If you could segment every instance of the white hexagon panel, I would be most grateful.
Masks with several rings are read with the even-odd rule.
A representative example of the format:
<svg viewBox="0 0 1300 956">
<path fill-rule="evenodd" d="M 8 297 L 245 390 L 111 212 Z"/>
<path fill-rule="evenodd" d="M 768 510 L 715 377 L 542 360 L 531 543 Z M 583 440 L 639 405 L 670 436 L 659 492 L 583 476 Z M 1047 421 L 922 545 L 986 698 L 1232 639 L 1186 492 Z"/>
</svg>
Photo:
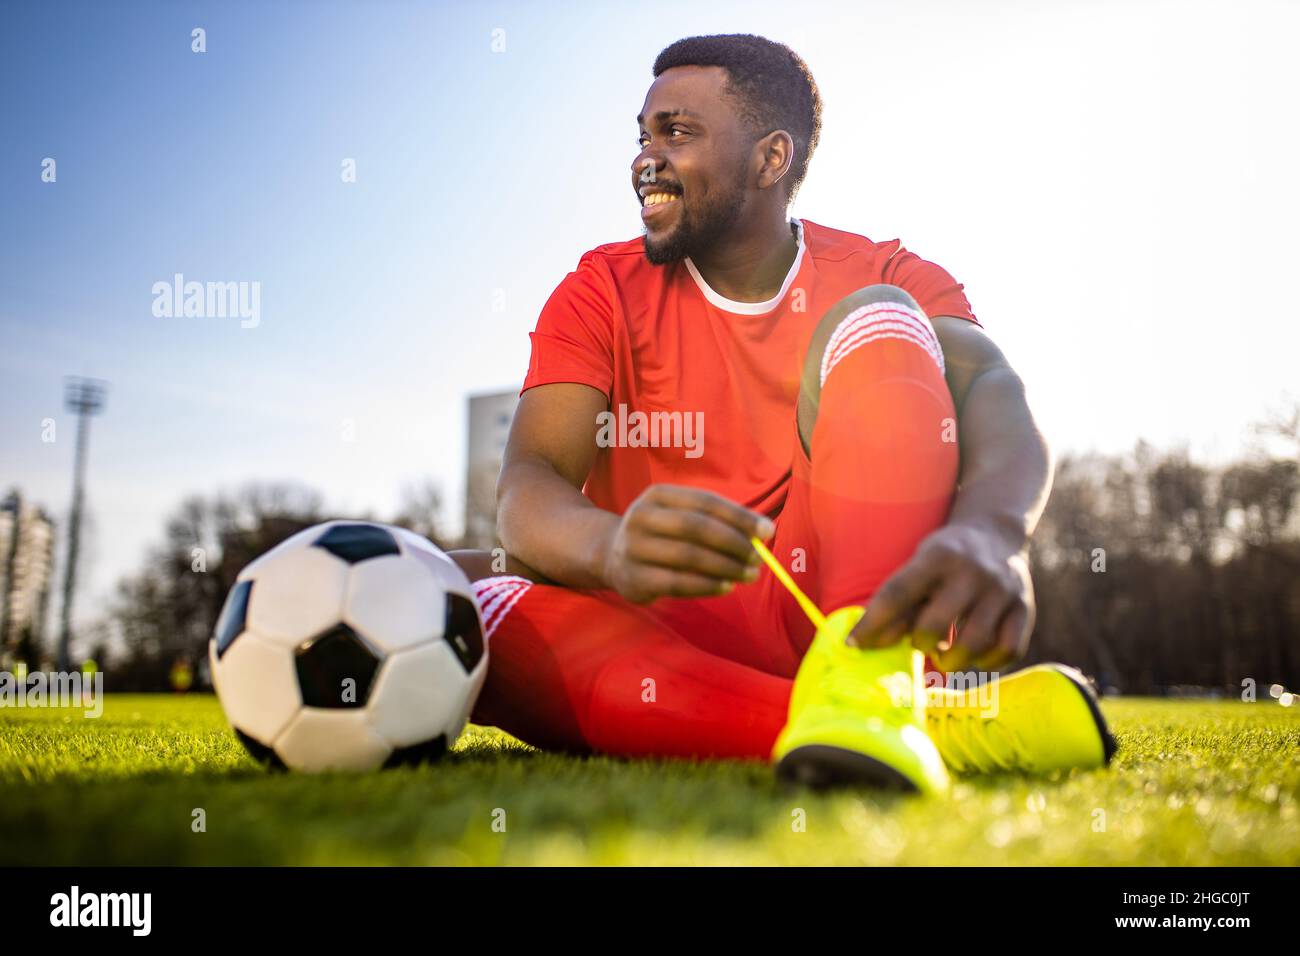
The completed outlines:
<svg viewBox="0 0 1300 956">
<path fill-rule="evenodd" d="M 309 772 L 336 770 L 369 770 L 382 765 L 393 749 L 375 731 L 368 722 L 363 710 L 339 710 L 335 711 L 304 708 L 296 716 L 276 742 L 275 751 L 289 768 Z"/>
<path fill-rule="evenodd" d="M 412 648 L 440 637 L 445 613 L 445 590 L 440 580 L 425 564 L 411 556 L 398 554 L 381 556 L 358 564 L 351 569 L 343 610 L 343 620 L 385 652 L 394 653 Z"/>
<path fill-rule="evenodd" d="M 373 693 L 370 720 L 380 734 L 395 747 L 408 747 L 447 734 L 456 720 L 468 679 L 451 648 L 442 640 L 426 642 L 423 646 L 395 655 L 388 660 Z"/>
<path fill-rule="evenodd" d="M 282 551 L 258 568 L 255 576 L 246 580 L 254 582 L 248 605 L 248 627 L 263 637 L 291 648 L 339 622 L 348 579 L 349 565 L 323 549 L 307 546 Z"/>
<path fill-rule="evenodd" d="M 234 728 L 268 748 L 303 706 L 292 652 L 249 631 L 244 631 L 221 652 L 214 640 L 211 655 L 216 658 L 213 668 L 222 705 L 228 720 Z"/>
</svg>

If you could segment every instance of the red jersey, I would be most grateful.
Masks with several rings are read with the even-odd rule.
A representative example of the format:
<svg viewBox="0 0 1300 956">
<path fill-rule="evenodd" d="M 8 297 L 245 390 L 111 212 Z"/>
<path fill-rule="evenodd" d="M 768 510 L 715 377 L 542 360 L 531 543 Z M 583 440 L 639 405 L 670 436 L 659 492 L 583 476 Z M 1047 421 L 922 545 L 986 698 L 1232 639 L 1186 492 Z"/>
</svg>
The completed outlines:
<svg viewBox="0 0 1300 956">
<path fill-rule="evenodd" d="M 586 253 L 546 302 L 533 333 L 529 370 L 521 392 L 539 385 L 562 382 L 586 384 L 606 394 L 610 409 L 597 424 L 598 452 L 583 491 L 597 506 L 619 514 L 652 483 L 672 483 L 707 489 L 773 517 L 785 503 L 797 441 L 796 407 L 804 355 L 816 323 L 837 301 L 865 286 L 886 282 L 906 290 L 928 316 L 953 316 L 977 322 L 962 288 L 946 270 L 903 249 L 898 239 L 880 243 L 803 220 L 795 220 L 799 252 L 778 294 L 766 302 L 744 303 L 726 299 L 710 288 L 689 259 L 661 266 L 648 263 L 641 238 L 600 246 Z"/>
</svg>

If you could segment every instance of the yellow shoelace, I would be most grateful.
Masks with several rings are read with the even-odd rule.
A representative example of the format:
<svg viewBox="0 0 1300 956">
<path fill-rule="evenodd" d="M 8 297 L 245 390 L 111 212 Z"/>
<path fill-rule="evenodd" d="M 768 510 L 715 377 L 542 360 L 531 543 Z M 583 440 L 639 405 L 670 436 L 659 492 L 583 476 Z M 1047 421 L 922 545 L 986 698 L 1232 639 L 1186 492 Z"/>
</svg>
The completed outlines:
<svg viewBox="0 0 1300 956">
<path fill-rule="evenodd" d="M 910 706 L 910 688 L 900 688 L 893 675 L 865 675 L 857 667 L 829 667 L 822 675 L 821 685 L 831 696 L 859 704 L 874 697 L 883 704 L 891 706 Z M 797 585 L 786 570 L 759 538 L 753 536 L 750 541 L 760 557 L 782 584 L 791 594 L 814 626 L 819 629 L 825 625 L 826 617 L 815 604 Z M 837 650 L 841 653 L 849 650 L 846 646 Z"/>
<path fill-rule="evenodd" d="M 929 714 L 931 736 L 949 761 L 961 772 L 979 771 L 983 773 L 1024 770 L 1021 758 L 1024 745 L 1013 732 L 994 719 L 981 717 L 978 713 L 965 711 L 945 711 L 932 708 Z"/>
<path fill-rule="evenodd" d="M 760 539 L 755 536 L 751 538 L 751 543 L 761 558 L 777 578 L 793 596 L 815 627 L 819 629 L 824 626 L 826 618 L 813 602 L 806 596 L 793 580 L 785 569 Z"/>
</svg>

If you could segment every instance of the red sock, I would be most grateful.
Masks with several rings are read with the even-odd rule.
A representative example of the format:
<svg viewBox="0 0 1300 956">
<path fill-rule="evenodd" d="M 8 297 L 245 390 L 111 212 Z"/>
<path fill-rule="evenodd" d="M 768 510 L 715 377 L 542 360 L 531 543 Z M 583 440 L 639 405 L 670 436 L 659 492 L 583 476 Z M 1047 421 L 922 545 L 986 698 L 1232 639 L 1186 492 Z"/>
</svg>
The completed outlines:
<svg viewBox="0 0 1300 956">
<path fill-rule="evenodd" d="M 585 592 L 525 583 L 519 579 L 490 578 L 475 583 L 489 638 L 490 669 L 472 718 L 476 722 L 494 725 L 537 747 L 583 752 L 593 751 L 627 756 L 742 757 L 766 759 L 786 717 L 791 681 L 701 651 L 642 611 L 606 592 Z"/>
<path fill-rule="evenodd" d="M 810 511 L 817 538 L 818 593 L 824 613 L 851 604 L 865 604 L 885 579 L 909 559 L 922 539 L 945 522 L 955 488 L 958 469 L 955 411 L 940 363 L 941 353 L 929 321 L 908 307 L 885 301 L 850 314 L 831 338 L 824 363 L 819 409 L 811 441 Z"/>
</svg>

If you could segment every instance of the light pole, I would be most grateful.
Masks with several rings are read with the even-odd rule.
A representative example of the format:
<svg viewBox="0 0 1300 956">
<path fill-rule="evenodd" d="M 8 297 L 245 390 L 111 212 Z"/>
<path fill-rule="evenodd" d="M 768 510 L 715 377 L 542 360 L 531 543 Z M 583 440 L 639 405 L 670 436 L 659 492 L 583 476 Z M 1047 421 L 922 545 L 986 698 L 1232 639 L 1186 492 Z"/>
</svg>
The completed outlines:
<svg viewBox="0 0 1300 956">
<path fill-rule="evenodd" d="M 65 386 L 65 407 L 78 415 L 77 443 L 75 452 L 73 497 L 69 522 L 67 556 L 61 617 L 61 631 L 58 650 L 58 669 L 63 672 L 70 671 L 70 653 L 71 615 L 74 591 L 82 509 L 86 450 L 88 440 L 89 418 L 102 410 L 107 383 L 94 379 L 69 377 Z"/>
</svg>

